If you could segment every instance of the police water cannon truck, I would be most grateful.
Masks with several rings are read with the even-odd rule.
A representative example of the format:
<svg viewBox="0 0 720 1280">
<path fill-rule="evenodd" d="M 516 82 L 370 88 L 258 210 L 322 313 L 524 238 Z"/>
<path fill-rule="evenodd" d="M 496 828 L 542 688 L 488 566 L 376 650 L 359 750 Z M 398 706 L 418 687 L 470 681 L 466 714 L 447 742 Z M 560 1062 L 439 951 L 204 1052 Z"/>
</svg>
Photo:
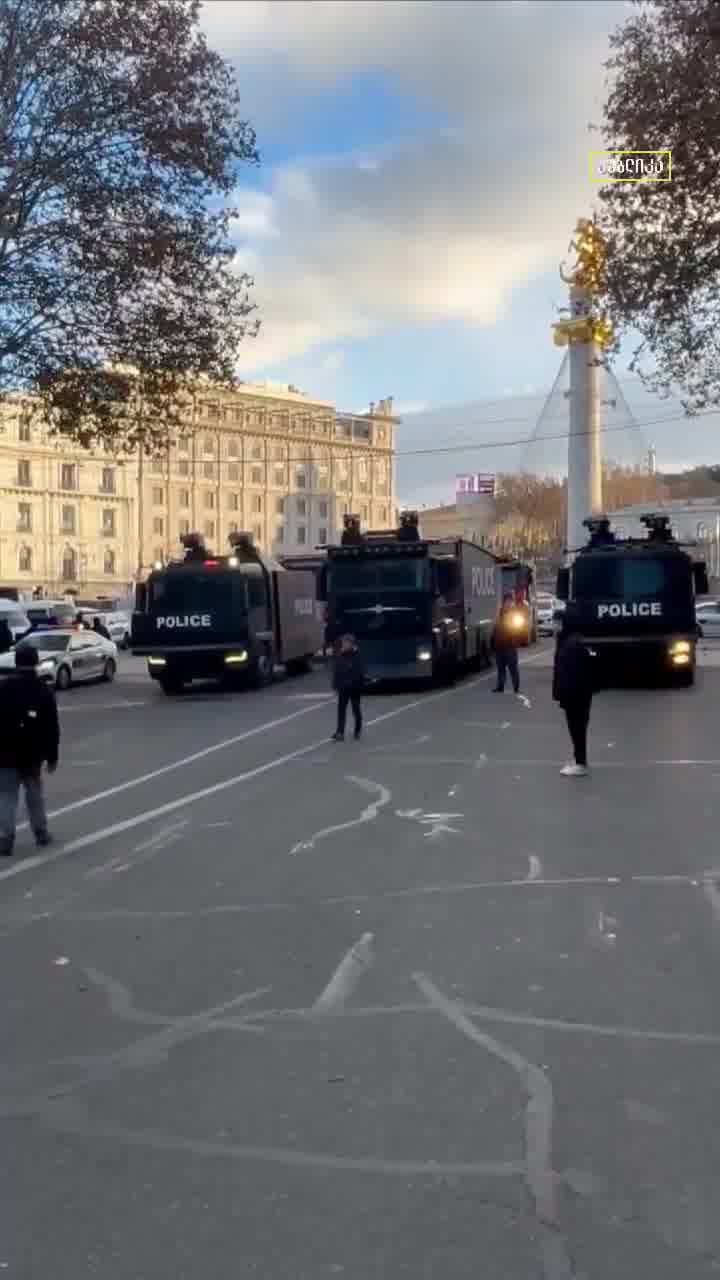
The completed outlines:
<svg viewBox="0 0 720 1280">
<path fill-rule="evenodd" d="M 571 566 L 558 572 L 556 595 L 572 607 L 573 628 L 588 641 L 605 671 L 651 675 L 665 673 L 677 684 L 692 685 L 695 675 L 697 630 L 695 615 L 695 596 L 709 590 L 705 563 L 694 560 L 688 550 L 674 538 L 668 515 L 652 513 L 641 517 L 648 534 L 643 538 L 616 539 L 607 516 L 584 521 L 589 533 L 588 545 L 577 554 Z"/>
<path fill-rule="evenodd" d="M 491 660 L 494 628 L 501 582 L 499 561 L 484 548 L 460 539 L 421 539 L 417 512 L 404 512 L 398 529 L 362 532 L 358 517 L 346 515 L 340 545 L 327 547 L 327 637 L 332 643 L 345 633 L 352 633 L 356 638 L 370 678 L 375 681 L 409 679 L 427 682 L 452 680 L 464 667 L 487 665 Z"/>
<path fill-rule="evenodd" d="M 316 614 L 314 576 L 309 572 L 287 570 L 256 548 L 249 533 L 230 534 L 230 555 L 211 555 L 199 534 L 184 537 L 185 556 L 151 573 L 146 582 L 138 586 L 131 628 L 132 652 L 147 657 L 149 673 L 168 694 L 175 694 L 194 679 L 218 679 L 234 685 L 242 681 L 261 686 L 271 682 L 276 664 L 282 664 L 290 674 L 309 670 L 315 653 L 322 647 L 322 624 Z"/>
</svg>

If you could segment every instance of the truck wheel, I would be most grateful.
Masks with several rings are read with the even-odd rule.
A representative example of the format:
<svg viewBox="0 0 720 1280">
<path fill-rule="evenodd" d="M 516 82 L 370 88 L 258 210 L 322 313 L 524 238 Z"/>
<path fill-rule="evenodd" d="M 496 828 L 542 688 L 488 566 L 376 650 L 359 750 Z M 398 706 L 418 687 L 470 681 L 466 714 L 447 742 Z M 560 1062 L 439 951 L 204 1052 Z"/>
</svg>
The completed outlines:
<svg viewBox="0 0 720 1280">
<path fill-rule="evenodd" d="M 184 686 L 183 682 L 176 677 L 170 676 L 163 676 L 158 679 L 164 693 L 168 696 L 176 696 L 182 693 Z"/>
<path fill-rule="evenodd" d="M 251 682 L 254 688 L 261 688 L 266 687 L 272 683 L 274 674 L 274 661 L 272 650 L 268 649 L 264 649 L 255 660 L 251 672 Z"/>
<path fill-rule="evenodd" d="M 312 668 L 312 656 L 305 656 L 305 657 L 288 661 L 285 665 L 286 674 L 291 677 L 306 674 L 310 672 Z"/>
</svg>

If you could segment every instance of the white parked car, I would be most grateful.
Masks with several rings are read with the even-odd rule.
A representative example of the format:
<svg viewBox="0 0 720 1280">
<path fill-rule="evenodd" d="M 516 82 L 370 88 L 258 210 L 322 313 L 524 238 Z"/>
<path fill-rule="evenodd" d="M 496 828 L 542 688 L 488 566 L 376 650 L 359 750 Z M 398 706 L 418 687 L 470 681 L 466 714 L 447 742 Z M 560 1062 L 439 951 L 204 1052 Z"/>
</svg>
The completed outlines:
<svg viewBox="0 0 720 1280">
<path fill-rule="evenodd" d="M 80 611 L 85 626 L 91 628 L 96 617 L 98 617 L 109 632 L 111 638 L 118 648 L 124 650 L 130 647 L 130 618 L 128 614 L 120 611 L 101 612 L 83 607 Z"/>
<path fill-rule="evenodd" d="M 90 631 L 53 628 L 46 631 L 38 629 L 30 634 L 22 643 L 31 643 L 38 650 L 39 660 L 38 675 L 59 690 L 66 690 L 73 684 L 99 680 L 113 681 L 117 668 L 117 645 Z M 15 649 L 0 657 L 0 676 L 6 675 L 15 668 Z"/>
<path fill-rule="evenodd" d="M 0 616 L 7 621 L 14 641 L 18 640 L 30 627 L 30 621 L 21 603 L 4 599 L 0 599 Z"/>
<path fill-rule="evenodd" d="M 552 596 L 545 594 L 539 594 L 536 599 L 537 607 L 537 618 L 538 634 L 548 636 L 553 634 L 554 625 L 553 620 L 554 614 L 558 609 L 562 609 L 563 605 Z"/>
<path fill-rule="evenodd" d="M 720 601 L 705 601 L 695 606 L 696 620 L 700 629 L 700 635 L 707 638 L 715 638 L 720 636 Z"/>
</svg>

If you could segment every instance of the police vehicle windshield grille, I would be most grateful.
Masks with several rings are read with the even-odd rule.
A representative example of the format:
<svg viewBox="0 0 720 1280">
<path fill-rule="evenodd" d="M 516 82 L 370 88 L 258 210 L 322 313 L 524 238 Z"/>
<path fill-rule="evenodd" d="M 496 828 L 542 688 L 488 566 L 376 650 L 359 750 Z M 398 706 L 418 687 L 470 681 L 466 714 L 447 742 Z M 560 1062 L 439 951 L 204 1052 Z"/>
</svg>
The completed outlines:
<svg viewBox="0 0 720 1280">
<path fill-rule="evenodd" d="M 684 562 L 642 555 L 637 557 L 616 557 L 578 558 L 573 568 L 575 597 L 615 600 L 637 600 L 657 598 L 665 593 L 687 586 L 687 568 Z"/>
<path fill-rule="evenodd" d="M 197 613 L 204 613 L 216 610 L 238 609 L 244 606 L 243 580 L 237 572 L 199 571 L 195 573 L 182 570 L 178 572 L 171 572 L 149 581 L 148 588 L 148 611 L 153 612 L 184 613 L 190 610 Z"/>
<path fill-rule="evenodd" d="M 428 568 L 425 559 L 399 557 L 390 559 L 357 559 L 333 562 L 329 567 L 329 589 L 337 593 L 418 590 L 426 588 Z"/>
</svg>

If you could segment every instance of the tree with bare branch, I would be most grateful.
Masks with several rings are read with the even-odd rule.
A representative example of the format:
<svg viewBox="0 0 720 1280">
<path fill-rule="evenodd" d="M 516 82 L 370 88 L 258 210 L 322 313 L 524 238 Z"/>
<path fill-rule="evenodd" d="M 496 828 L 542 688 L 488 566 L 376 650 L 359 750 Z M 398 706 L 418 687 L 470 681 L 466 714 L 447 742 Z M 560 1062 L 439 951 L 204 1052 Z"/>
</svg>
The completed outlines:
<svg viewBox="0 0 720 1280">
<path fill-rule="evenodd" d="M 116 451 L 160 447 L 181 423 L 198 378 L 232 383 L 239 340 L 255 330 L 249 278 L 236 269 L 229 233 L 232 212 L 226 204 L 242 163 L 258 163 L 254 131 L 242 118 L 232 70 L 207 45 L 199 24 L 200 0 L 0 0 L 0 398 L 12 392 L 31 393 L 40 418 L 53 430 L 87 446 L 98 441 Z"/>
</svg>

